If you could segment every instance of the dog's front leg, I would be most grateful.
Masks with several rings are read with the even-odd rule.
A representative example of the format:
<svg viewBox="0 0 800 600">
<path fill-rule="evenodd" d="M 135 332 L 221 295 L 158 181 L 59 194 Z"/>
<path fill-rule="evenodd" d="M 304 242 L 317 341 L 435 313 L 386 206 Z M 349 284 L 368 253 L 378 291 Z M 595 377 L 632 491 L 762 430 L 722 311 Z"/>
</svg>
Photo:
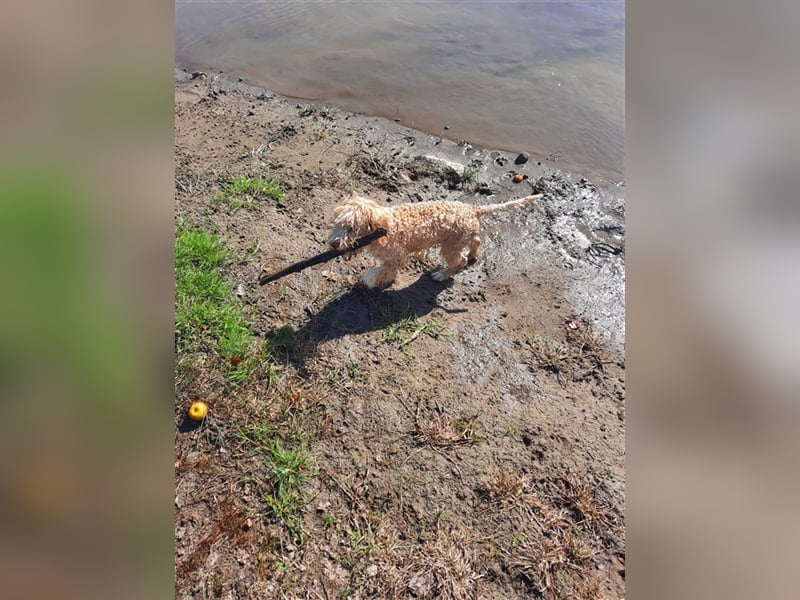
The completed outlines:
<svg viewBox="0 0 800 600">
<path fill-rule="evenodd" d="M 369 288 L 374 289 L 379 289 L 387 287 L 392 284 L 398 271 L 398 266 L 391 264 L 384 264 L 379 266 L 372 268 L 365 272 L 362 278 L 363 283 Z"/>
</svg>

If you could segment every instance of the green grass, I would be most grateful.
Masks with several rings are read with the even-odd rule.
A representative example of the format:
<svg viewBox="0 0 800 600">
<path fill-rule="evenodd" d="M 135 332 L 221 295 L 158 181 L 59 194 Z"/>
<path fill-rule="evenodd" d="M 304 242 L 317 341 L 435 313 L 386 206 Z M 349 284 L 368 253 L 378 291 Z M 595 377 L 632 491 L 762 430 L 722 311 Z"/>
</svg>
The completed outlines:
<svg viewBox="0 0 800 600">
<path fill-rule="evenodd" d="M 478 170 L 474 168 L 465 167 L 461 177 L 462 187 L 464 184 L 477 185 L 478 181 Z"/>
<path fill-rule="evenodd" d="M 516 429 L 513 423 L 509 422 L 507 427 L 506 434 L 506 435 L 510 437 L 514 440 L 518 440 Z"/>
<path fill-rule="evenodd" d="M 275 432 L 272 427 L 265 423 L 261 423 L 252 426 L 246 430 L 239 429 L 236 434 L 236 437 L 255 447 L 256 450 L 266 449 L 271 445 L 275 436 Z"/>
<path fill-rule="evenodd" d="M 412 342 L 422 334 L 428 335 L 429 337 L 436 338 L 440 337 L 444 330 L 444 326 L 440 324 L 432 322 L 420 323 L 415 317 L 405 317 L 398 320 L 391 320 L 379 331 L 378 340 L 381 343 L 387 343 L 398 342 L 402 346 Z"/>
<path fill-rule="evenodd" d="M 347 372 L 351 379 L 357 380 L 366 377 L 365 373 L 359 361 L 353 361 L 347 364 Z"/>
<path fill-rule="evenodd" d="M 267 335 L 268 344 L 272 352 L 282 351 L 287 352 L 294 350 L 297 344 L 297 337 L 295 332 L 290 326 L 284 326 L 274 330 Z"/>
<path fill-rule="evenodd" d="M 242 174 L 229 181 L 217 197 L 217 201 L 225 203 L 232 209 L 243 207 L 250 209 L 257 208 L 259 200 L 266 198 L 277 201 L 285 197 L 279 183 L 271 179 L 265 179 L 261 177 Z"/>
<path fill-rule="evenodd" d="M 527 337 L 527 343 L 532 349 L 539 366 L 547 370 L 558 373 L 564 371 L 569 354 L 567 348 L 562 344 L 533 332 L 528 332 Z"/>
<path fill-rule="evenodd" d="M 224 359 L 223 369 L 232 382 L 240 383 L 246 380 L 258 357 L 253 353 L 254 337 L 245 322 L 242 308 L 232 300 L 232 284 L 224 278 L 223 271 L 231 257 L 219 239 L 212 233 L 203 229 L 178 226 L 175 245 L 175 269 L 176 291 L 175 326 L 176 348 L 178 352 L 207 352 L 216 353 Z"/>
<path fill-rule="evenodd" d="M 267 460 L 273 475 L 273 487 L 272 494 L 265 497 L 275 517 L 296 537 L 302 537 L 302 521 L 300 512 L 305 503 L 303 496 L 303 486 L 312 477 L 312 463 L 310 455 L 303 446 L 293 449 L 284 447 L 279 440 L 275 439 L 267 449 L 268 453 Z"/>
<path fill-rule="evenodd" d="M 351 549 L 354 554 L 359 557 L 370 558 L 374 556 L 377 551 L 377 547 L 375 543 L 374 534 L 371 530 L 366 534 L 359 531 L 355 531 L 348 529 L 346 532 L 351 542 Z"/>
<path fill-rule="evenodd" d="M 449 165 L 442 167 L 439 173 L 439 178 L 450 190 L 460 189 L 462 190 L 475 189 L 479 186 L 478 177 L 478 170 L 470 167 L 465 167 L 461 173 Z"/>
<path fill-rule="evenodd" d="M 304 495 L 304 486 L 314 475 L 314 463 L 304 443 L 292 448 L 285 446 L 277 436 L 276 430 L 264 422 L 237 431 L 236 437 L 249 447 L 251 456 L 262 455 L 270 475 L 271 486 L 262 489 L 262 495 L 269 508 L 271 515 L 285 527 L 298 541 L 302 541 L 303 527 L 301 512 L 306 503 Z M 254 478 L 251 482 L 259 484 Z"/>
</svg>

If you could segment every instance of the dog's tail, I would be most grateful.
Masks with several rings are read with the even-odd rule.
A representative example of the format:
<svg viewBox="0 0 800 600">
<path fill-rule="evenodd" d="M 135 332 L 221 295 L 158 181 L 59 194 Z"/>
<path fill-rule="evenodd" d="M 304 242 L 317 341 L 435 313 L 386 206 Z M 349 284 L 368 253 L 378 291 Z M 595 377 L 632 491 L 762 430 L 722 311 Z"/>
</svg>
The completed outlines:
<svg viewBox="0 0 800 600">
<path fill-rule="evenodd" d="M 510 201 L 503 203 L 478 206 L 475 207 L 477 216 L 481 216 L 491 214 L 495 212 L 515 208 L 524 205 L 537 199 L 541 198 L 544 195 L 540 193 L 535 195 L 528 196 L 520 199 Z"/>
</svg>

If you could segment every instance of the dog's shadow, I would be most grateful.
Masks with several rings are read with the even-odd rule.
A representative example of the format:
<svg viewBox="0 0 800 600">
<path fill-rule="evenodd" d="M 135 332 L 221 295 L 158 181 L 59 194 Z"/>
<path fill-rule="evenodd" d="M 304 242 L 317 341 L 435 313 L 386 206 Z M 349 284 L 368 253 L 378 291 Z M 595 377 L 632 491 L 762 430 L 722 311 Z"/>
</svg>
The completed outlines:
<svg viewBox="0 0 800 600">
<path fill-rule="evenodd" d="M 447 312 L 465 312 L 467 309 L 447 309 L 438 304 L 438 295 L 452 285 L 452 280 L 444 283 L 436 281 L 424 273 L 417 281 L 401 289 L 372 290 L 360 285 L 353 288 L 329 302 L 316 314 L 310 313 L 310 320 L 299 329 L 286 326 L 266 332 L 266 337 L 276 358 L 282 355 L 299 368 L 303 369 L 306 359 L 314 353 L 319 344 L 348 335 L 364 333 L 385 328 L 409 318 L 419 318 L 438 308 Z"/>
</svg>

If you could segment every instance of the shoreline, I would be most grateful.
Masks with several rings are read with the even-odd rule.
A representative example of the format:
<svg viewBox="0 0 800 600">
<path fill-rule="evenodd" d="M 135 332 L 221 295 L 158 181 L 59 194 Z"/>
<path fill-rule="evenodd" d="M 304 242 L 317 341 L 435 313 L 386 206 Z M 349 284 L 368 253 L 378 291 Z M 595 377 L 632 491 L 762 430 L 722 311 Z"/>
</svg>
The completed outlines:
<svg viewBox="0 0 800 600">
<path fill-rule="evenodd" d="M 182 65 L 175 65 L 176 81 L 180 73 L 201 72 L 228 82 L 234 86 L 238 84 L 243 84 L 251 88 L 260 89 L 280 97 L 290 102 L 296 102 L 302 104 L 310 103 L 331 106 L 346 113 L 385 120 L 424 134 L 440 138 L 456 144 L 467 143 L 476 149 L 487 151 L 496 151 L 516 155 L 524 152 L 530 153 L 531 157 L 551 169 L 557 170 L 570 177 L 579 179 L 585 177 L 580 171 L 585 170 L 590 176 L 588 177 L 594 184 L 610 193 L 621 193 L 625 186 L 624 171 L 624 165 L 619 168 L 622 174 L 618 180 L 606 179 L 595 174 L 592 166 L 575 164 L 564 168 L 558 164 L 560 160 L 564 160 L 558 150 L 548 154 L 531 152 L 531 148 L 523 148 L 513 149 L 500 146 L 496 147 L 491 147 L 473 143 L 469 140 L 461 140 L 448 137 L 446 133 L 447 124 L 443 125 L 439 132 L 434 132 L 427 129 L 421 129 L 400 119 L 391 116 L 378 114 L 369 114 L 359 111 L 354 111 L 331 104 L 326 104 L 325 100 L 314 98 L 308 98 L 278 93 L 270 89 L 267 85 L 256 80 L 245 74 L 218 70 L 210 71 L 201 71 Z"/>
</svg>

